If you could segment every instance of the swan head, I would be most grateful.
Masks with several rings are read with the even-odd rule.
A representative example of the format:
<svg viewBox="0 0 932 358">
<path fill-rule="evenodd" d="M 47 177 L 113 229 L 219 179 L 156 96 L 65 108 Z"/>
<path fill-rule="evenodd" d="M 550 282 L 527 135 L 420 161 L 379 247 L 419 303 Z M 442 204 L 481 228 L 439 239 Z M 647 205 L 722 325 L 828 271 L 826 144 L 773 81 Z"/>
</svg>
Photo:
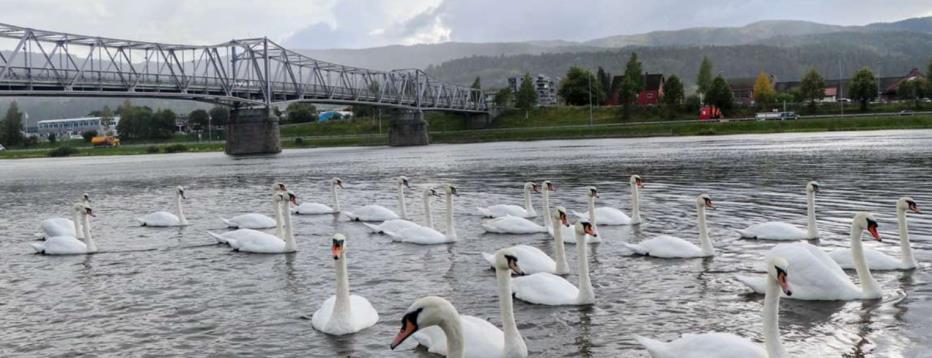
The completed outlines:
<svg viewBox="0 0 932 358">
<path fill-rule="evenodd" d="M 459 196 L 458 192 L 456 187 L 451 184 L 446 184 L 442 186 L 443 189 L 445 194 L 455 196 Z"/>
<path fill-rule="evenodd" d="M 598 237 L 594 227 L 589 221 L 585 220 L 580 220 L 575 225 L 575 230 L 576 234 L 580 235 L 584 235 L 588 234 L 592 237 Z"/>
<path fill-rule="evenodd" d="M 878 224 L 873 215 L 865 212 L 854 215 L 852 226 L 858 229 L 859 232 L 863 230 L 867 230 L 870 234 L 872 238 L 879 242 L 883 241 L 878 231 Z"/>
<path fill-rule="evenodd" d="M 567 213 L 565 208 L 561 206 L 558 206 L 553 209 L 552 215 L 552 219 L 559 222 L 564 226 L 569 226 L 568 218 Z"/>
<path fill-rule="evenodd" d="M 546 180 L 541 183 L 542 189 L 549 191 L 554 192 L 556 191 L 556 187 L 551 181 L 547 180 Z"/>
<path fill-rule="evenodd" d="M 525 275 L 518 264 L 518 259 L 511 250 L 506 248 L 498 250 L 495 255 L 495 269 L 503 271 L 510 271 L 518 275 Z"/>
<path fill-rule="evenodd" d="M 906 197 L 904 196 L 897 201 L 897 211 L 905 211 L 909 210 L 915 213 L 921 213 L 921 212 L 916 202 L 910 197 Z"/>
<path fill-rule="evenodd" d="M 432 196 L 436 197 L 440 197 L 442 195 L 434 188 L 425 188 L 423 192 L 423 195 L 425 199 L 430 197 Z"/>
<path fill-rule="evenodd" d="M 631 175 L 629 182 L 630 185 L 635 186 L 640 189 L 640 188 L 644 188 L 644 182 L 640 176 L 638 175 Z"/>
<path fill-rule="evenodd" d="M 697 197 L 696 202 L 697 206 L 712 209 L 716 208 L 715 207 L 712 200 L 708 194 L 703 193 L 698 196 Z"/>
<path fill-rule="evenodd" d="M 346 239 L 344 235 L 339 233 L 335 233 L 332 239 L 332 244 L 331 248 L 332 254 L 334 260 L 338 260 L 344 257 L 345 253 L 345 239 Z"/>
<path fill-rule="evenodd" d="M 599 198 L 598 190 L 596 187 L 592 186 L 589 186 L 586 188 L 587 192 L 587 196 L 595 198 Z"/>
<path fill-rule="evenodd" d="M 84 215 L 93 217 L 97 217 L 96 216 L 93 212 L 92 208 L 86 204 L 82 203 L 76 203 L 73 208 L 78 215 Z"/>
<path fill-rule="evenodd" d="M 294 206 L 298 206 L 297 197 L 293 192 L 289 191 L 283 193 L 283 199 L 287 200 L 289 202 Z"/>
<path fill-rule="evenodd" d="M 331 184 L 336 187 L 338 187 L 342 189 L 344 188 L 343 185 L 343 181 L 339 178 L 336 177 L 331 180 Z"/>
<path fill-rule="evenodd" d="M 186 199 L 185 195 L 185 191 L 183 187 L 181 186 L 177 186 L 176 189 L 176 195 L 180 196 L 182 199 Z"/>
<path fill-rule="evenodd" d="M 85 193 L 82 194 L 82 201 L 86 203 L 90 203 L 90 198 L 89 194 L 85 192 Z"/>
<path fill-rule="evenodd" d="M 806 191 L 812 193 L 819 193 L 820 191 L 821 184 L 819 182 L 815 181 L 812 181 L 808 182 L 806 187 Z"/>
<path fill-rule="evenodd" d="M 408 178 L 404 176 L 400 176 L 396 178 L 396 180 L 399 186 L 405 187 L 409 189 L 411 189 Z"/>
<path fill-rule="evenodd" d="M 280 182 L 273 184 L 273 191 L 278 192 L 288 191 L 287 190 L 286 185 L 283 183 Z"/>
<path fill-rule="evenodd" d="M 438 325 L 451 324 L 455 320 L 459 318 L 459 314 L 450 302 L 442 298 L 435 296 L 427 296 L 417 300 L 406 310 L 401 322 L 401 328 L 389 347 L 393 350 L 420 329 Z"/>
<path fill-rule="evenodd" d="M 539 193 L 540 191 L 540 185 L 532 182 L 526 182 L 524 185 L 524 191 L 527 192 Z"/>
<path fill-rule="evenodd" d="M 768 274 L 775 280 L 786 296 L 791 296 L 792 294 L 788 277 L 788 261 L 781 257 L 775 257 L 768 261 Z"/>
</svg>

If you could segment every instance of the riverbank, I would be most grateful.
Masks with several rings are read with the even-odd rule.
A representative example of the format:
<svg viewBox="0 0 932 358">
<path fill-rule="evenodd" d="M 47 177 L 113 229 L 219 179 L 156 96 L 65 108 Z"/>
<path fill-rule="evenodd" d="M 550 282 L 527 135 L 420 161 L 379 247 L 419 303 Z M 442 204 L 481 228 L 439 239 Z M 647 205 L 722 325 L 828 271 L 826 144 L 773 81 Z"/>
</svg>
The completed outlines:
<svg viewBox="0 0 932 358">
<path fill-rule="evenodd" d="M 858 117 L 826 117 L 803 119 L 791 121 L 738 121 L 702 122 L 693 120 L 679 121 L 659 121 L 628 123 L 611 122 L 607 115 L 594 116 L 593 125 L 579 124 L 579 113 L 538 113 L 534 120 L 520 121 L 511 116 L 498 119 L 492 129 L 465 130 L 465 121 L 453 115 L 429 116 L 431 142 L 436 143 L 467 143 L 501 141 L 519 141 L 627 137 L 686 136 L 837 131 L 851 131 L 905 129 L 932 129 L 932 114 L 921 114 L 902 116 L 891 114 L 880 114 Z M 342 122 L 288 125 L 282 126 L 282 148 L 338 147 L 343 146 L 379 146 L 388 144 L 387 129 L 383 128 L 382 133 L 377 132 L 378 124 L 366 119 L 358 119 L 351 122 Z M 75 147 L 74 156 L 128 155 L 183 152 L 207 152 L 223 150 L 223 142 L 198 142 L 126 145 L 114 148 Z M 10 159 L 48 157 L 53 148 L 9 150 L 0 153 L 0 159 Z"/>
</svg>

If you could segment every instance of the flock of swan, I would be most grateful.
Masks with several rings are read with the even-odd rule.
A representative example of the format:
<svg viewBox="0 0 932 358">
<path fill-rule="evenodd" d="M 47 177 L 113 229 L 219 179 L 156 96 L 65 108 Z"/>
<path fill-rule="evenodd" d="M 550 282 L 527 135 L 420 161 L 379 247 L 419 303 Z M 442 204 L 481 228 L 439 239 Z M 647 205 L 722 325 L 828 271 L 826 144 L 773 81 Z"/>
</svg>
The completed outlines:
<svg viewBox="0 0 932 358">
<path fill-rule="evenodd" d="M 594 187 L 586 187 L 587 212 L 569 212 L 562 206 L 551 206 L 549 194 L 557 188 L 549 181 L 523 184 L 523 205 L 500 204 L 476 209 L 475 214 L 487 218 L 481 225 L 486 232 L 518 235 L 544 233 L 554 239 L 553 257 L 533 246 L 517 245 L 482 254 L 481 264 L 494 268 L 498 290 L 502 328 L 474 316 L 460 314 L 449 301 L 432 295 L 416 300 L 402 315 L 400 331 L 389 346 L 392 350 L 411 337 L 430 352 L 451 357 L 527 357 L 528 349 L 516 323 L 513 302 L 515 298 L 532 304 L 556 306 L 593 304 L 597 297 L 590 280 L 587 245 L 601 242 L 598 226 L 641 224 L 640 191 L 645 184 L 639 175 L 630 176 L 631 216 L 617 208 L 595 206 L 600 192 Z M 807 226 L 805 230 L 784 222 L 763 222 L 738 231 L 743 239 L 791 241 L 775 245 L 762 260 L 765 274 L 758 276 L 735 275 L 736 280 L 764 296 L 763 321 L 764 347 L 738 336 L 724 333 L 687 334 L 669 343 L 639 336 L 634 337 L 654 357 L 786 357 L 778 328 L 779 300 L 783 298 L 802 300 L 865 300 L 881 298 L 883 291 L 871 275 L 871 270 L 908 270 L 917 267 L 910 245 L 906 217 L 908 211 L 920 213 L 917 203 L 907 196 L 899 199 L 896 206 L 901 252 L 899 259 L 863 247 L 861 237 L 864 231 L 880 242 L 877 222 L 870 213 L 857 213 L 851 221 L 850 248 L 828 252 L 806 241 L 820 237 L 815 216 L 815 197 L 821 186 L 815 181 L 806 184 Z M 385 235 L 398 242 L 427 245 L 451 243 L 457 240 L 454 219 L 454 197 L 458 195 L 456 187 L 449 184 L 425 188 L 421 191 L 424 210 L 423 224 L 409 219 L 405 192 L 412 189 L 406 177 L 395 177 L 391 181 L 398 194 L 398 212 L 373 204 L 347 210 L 342 209 L 339 191 L 343 189 L 343 180 L 334 177 L 329 183 L 332 203 L 297 203 L 297 197 L 282 184 L 273 184 L 272 208 L 273 218 L 259 212 L 219 219 L 231 230 L 223 233 L 206 232 L 219 243 L 245 253 L 277 254 L 297 251 L 292 215 L 334 215 L 360 222 L 375 234 Z M 347 238 L 339 232 L 332 236 L 331 253 L 335 263 L 336 293 L 321 304 L 311 319 L 313 328 L 331 335 L 348 335 L 373 326 L 379 319 L 379 313 L 365 297 L 351 294 L 347 269 Z M 88 219 L 94 215 L 89 196 L 84 193 L 80 201 L 72 206 L 74 218 L 48 218 L 40 224 L 39 242 L 31 243 L 36 253 L 50 255 L 92 254 L 98 251 Z M 679 237 L 662 235 L 636 243 L 621 243 L 634 254 L 663 259 L 685 259 L 715 256 L 715 249 L 707 229 L 706 210 L 716 207 L 708 194 L 700 194 L 695 201 L 699 245 Z M 145 227 L 188 226 L 183 209 L 184 187 L 175 188 L 176 213 L 157 211 L 136 219 Z M 570 273 L 564 244 L 576 244 L 576 284 L 564 278 Z M 444 225 L 441 230 L 434 226 L 432 202 L 435 197 L 444 197 Z M 540 192 L 542 201 L 542 224 L 538 224 L 532 196 Z M 855 269 L 861 285 L 854 284 L 844 270 Z"/>
</svg>

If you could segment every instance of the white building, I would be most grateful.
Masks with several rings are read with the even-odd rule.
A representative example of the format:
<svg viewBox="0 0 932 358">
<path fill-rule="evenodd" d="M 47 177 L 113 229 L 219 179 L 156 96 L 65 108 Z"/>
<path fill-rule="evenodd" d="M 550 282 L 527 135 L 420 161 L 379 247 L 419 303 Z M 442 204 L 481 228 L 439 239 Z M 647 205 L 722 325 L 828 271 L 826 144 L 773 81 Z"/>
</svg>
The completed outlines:
<svg viewBox="0 0 932 358">
<path fill-rule="evenodd" d="M 556 87 L 554 81 L 548 76 L 540 74 L 532 78 L 534 82 L 533 84 L 538 96 L 538 106 L 549 106 L 556 105 L 557 103 Z M 524 77 L 522 76 L 508 78 L 509 85 L 513 92 L 516 93 L 522 84 Z"/>
<path fill-rule="evenodd" d="M 120 119 L 120 116 L 113 116 L 113 126 L 109 128 L 104 128 L 101 124 L 101 117 L 89 117 L 62 119 L 42 120 L 37 122 L 37 129 L 40 136 L 46 137 L 50 134 L 54 134 L 59 137 L 66 135 L 80 135 L 85 132 L 90 131 L 96 131 L 99 133 L 103 133 L 107 131 L 115 131 L 116 126 Z"/>
</svg>

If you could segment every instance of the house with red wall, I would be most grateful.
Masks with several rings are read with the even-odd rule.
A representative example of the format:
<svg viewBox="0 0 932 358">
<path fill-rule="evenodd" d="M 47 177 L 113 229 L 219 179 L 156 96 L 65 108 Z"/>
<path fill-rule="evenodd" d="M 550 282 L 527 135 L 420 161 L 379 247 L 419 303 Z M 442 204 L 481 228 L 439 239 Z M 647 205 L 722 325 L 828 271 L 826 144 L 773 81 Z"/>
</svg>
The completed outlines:
<svg viewBox="0 0 932 358">
<path fill-rule="evenodd" d="M 655 105 L 659 104 L 663 96 L 665 79 L 662 74 L 655 74 L 645 73 L 643 77 L 644 81 L 643 89 L 639 92 L 635 103 L 638 105 Z M 613 91 L 609 97 L 605 102 L 606 105 L 618 105 L 622 104 L 620 98 L 620 87 L 624 80 L 624 76 L 614 76 L 612 83 Z"/>
</svg>

